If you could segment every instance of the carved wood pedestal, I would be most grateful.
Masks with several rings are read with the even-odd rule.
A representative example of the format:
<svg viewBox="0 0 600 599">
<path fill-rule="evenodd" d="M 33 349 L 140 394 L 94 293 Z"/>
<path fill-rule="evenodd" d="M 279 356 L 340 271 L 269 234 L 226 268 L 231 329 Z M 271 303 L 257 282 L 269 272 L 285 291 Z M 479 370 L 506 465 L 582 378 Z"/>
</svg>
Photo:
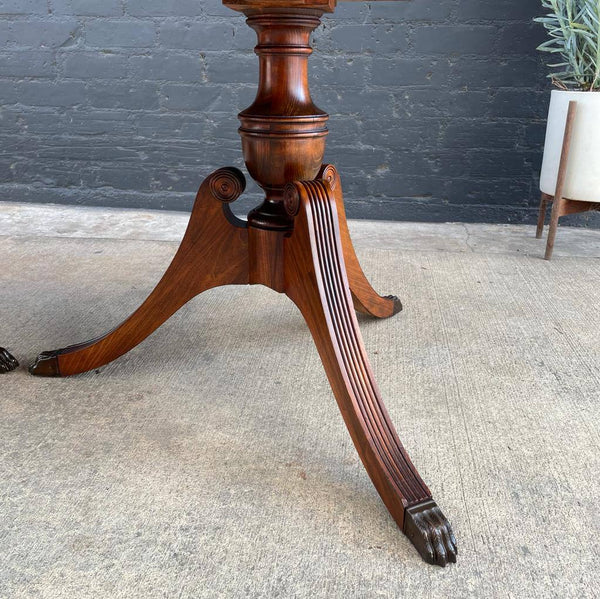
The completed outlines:
<svg viewBox="0 0 600 599">
<path fill-rule="evenodd" d="M 389 512 L 426 561 L 443 566 L 456 560 L 456 542 L 450 527 L 404 449 L 386 411 L 361 338 L 355 310 L 379 318 L 391 317 L 402 309 L 397 297 L 382 297 L 374 291 L 362 271 L 351 242 L 345 217 L 341 178 L 333 165 L 323 165 L 328 115 L 314 105 L 308 87 L 309 38 L 324 12 L 334 10 L 335 1 L 277 0 L 227 0 L 223 3 L 246 14 L 248 24 L 257 32 L 260 79 L 256 101 L 239 115 L 243 152 L 248 171 L 265 191 L 264 203 L 249 213 L 247 222 L 235 217 L 228 206 L 245 191 L 244 175 L 236 168 L 222 168 L 211 174 L 200 187 L 185 236 L 169 268 L 148 298 L 125 322 L 101 338 L 58 350 L 42 353 L 30 369 L 34 375 L 65 376 L 92 370 L 117 358 L 142 341 L 190 299 L 208 289 L 224 285 L 262 284 L 287 295 L 299 308 L 313 336 L 344 419 L 364 465 Z"/>
</svg>

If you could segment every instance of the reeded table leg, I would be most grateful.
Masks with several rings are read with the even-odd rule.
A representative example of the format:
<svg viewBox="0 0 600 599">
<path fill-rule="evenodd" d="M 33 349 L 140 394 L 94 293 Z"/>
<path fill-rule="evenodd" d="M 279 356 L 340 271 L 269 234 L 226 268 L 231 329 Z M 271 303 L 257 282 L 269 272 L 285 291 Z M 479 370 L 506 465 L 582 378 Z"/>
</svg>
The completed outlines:
<svg viewBox="0 0 600 599">
<path fill-rule="evenodd" d="M 202 184 L 197 195 L 187 230 L 177 253 L 161 280 L 146 300 L 132 315 L 116 328 L 102 337 L 62 349 L 42 353 L 30 368 L 31 374 L 45 376 L 66 376 L 80 373 L 102 366 L 127 352 L 146 338 L 188 301 L 202 292 L 217 286 L 248 283 L 248 238 L 246 224 L 233 216 L 227 204 L 238 198 L 245 186 L 245 180 L 241 172 L 233 168 L 224 168 L 213 173 Z"/>
<path fill-rule="evenodd" d="M 400 299 L 393 295 L 381 296 L 374 290 L 364 273 L 357 257 L 351 238 L 346 218 L 341 181 L 336 168 L 332 165 L 323 165 L 318 177 L 328 181 L 332 190 L 338 214 L 341 243 L 349 280 L 349 284 L 355 310 L 361 313 L 380 319 L 391 317 L 402 310 L 402 305 Z"/>
<path fill-rule="evenodd" d="M 405 451 L 388 416 L 366 354 L 353 306 L 344 259 L 335 199 L 328 180 L 292 183 L 286 190 L 286 206 L 291 213 L 296 213 L 293 232 L 284 245 L 285 292 L 300 309 L 311 331 L 342 414 L 364 466 L 390 513 L 427 562 L 443 566 L 456 560 L 456 542 L 449 523 L 431 498 L 431 494 Z"/>
</svg>

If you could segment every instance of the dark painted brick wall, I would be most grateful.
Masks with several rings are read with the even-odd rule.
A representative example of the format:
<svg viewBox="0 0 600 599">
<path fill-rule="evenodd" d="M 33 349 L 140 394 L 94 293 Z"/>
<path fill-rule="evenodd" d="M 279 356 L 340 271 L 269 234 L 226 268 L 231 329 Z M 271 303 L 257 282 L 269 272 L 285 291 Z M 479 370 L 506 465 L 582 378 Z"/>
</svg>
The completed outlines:
<svg viewBox="0 0 600 599">
<path fill-rule="evenodd" d="M 256 38 L 238 14 L 222 7 L 219 0 L 0 0 L 0 200 L 177 209 L 188 209 L 202 177 L 220 165 L 242 165 L 236 114 L 253 101 L 258 64 L 252 50 Z M 549 92 L 544 68 L 534 49 L 544 34 L 530 20 L 540 12 L 539 0 L 413 0 L 409 2 L 343 3 L 315 35 L 311 74 L 314 100 L 331 114 L 328 157 L 343 173 L 349 216 L 381 219 L 516 222 L 532 221 L 538 197 L 537 184 Z M 257 189 L 251 187 L 239 210 L 257 202 Z"/>
</svg>

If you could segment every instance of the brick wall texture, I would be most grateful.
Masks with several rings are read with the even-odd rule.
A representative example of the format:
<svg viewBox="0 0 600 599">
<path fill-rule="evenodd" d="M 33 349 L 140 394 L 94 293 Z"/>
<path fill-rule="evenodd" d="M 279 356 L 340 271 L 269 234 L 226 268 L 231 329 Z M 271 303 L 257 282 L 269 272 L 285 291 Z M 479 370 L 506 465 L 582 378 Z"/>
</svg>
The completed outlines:
<svg viewBox="0 0 600 599">
<path fill-rule="evenodd" d="M 255 35 L 245 24 L 243 17 L 223 7 L 219 0 L 0 0 L 0 200 L 188 210 L 201 179 L 218 166 L 243 165 L 235 115 L 253 101 L 258 71 L 254 53 Z M 342 2 L 313 37 L 315 52 L 311 59 L 311 87 L 316 104 L 331 114 L 327 159 L 342 171 L 349 216 L 360 218 L 438 221 L 533 222 L 538 199 L 538 179 L 549 91 L 545 68 L 534 47 L 543 39 L 543 30 L 531 20 L 541 12 L 539 0 L 413 0 L 406 2 Z M 237 208 L 242 212 L 258 201 L 258 189 L 253 185 Z M 577 222 L 598 222 L 581 216 Z"/>
</svg>

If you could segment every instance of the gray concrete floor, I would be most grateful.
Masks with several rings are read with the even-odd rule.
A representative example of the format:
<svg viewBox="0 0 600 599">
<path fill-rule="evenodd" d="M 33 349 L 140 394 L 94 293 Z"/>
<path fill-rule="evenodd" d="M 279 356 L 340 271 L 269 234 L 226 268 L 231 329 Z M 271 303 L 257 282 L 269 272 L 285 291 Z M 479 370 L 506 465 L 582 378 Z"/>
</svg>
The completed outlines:
<svg viewBox="0 0 600 599">
<path fill-rule="evenodd" d="M 188 215 L 180 212 L 132 210 L 99 208 L 82 208 L 70 206 L 23 204 L 0 202 L 0 234 L 7 236 L 27 237 L 31 236 L 164 241 L 180 241 L 188 221 Z M 350 221 L 354 243 L 360 247 L 387 250 L 410 251 L 445 251 L 456 252 L 511 253 L 530 256 L 544 256 L 546 228 L 543 242 L 535 239 L 531 226 L 451 223 L 425 223 L 370 221 Z M 555 257 L 600 257 L 600 234 L 598 230 L 573 227 L 561 227 L 555 250 Z"/>
<path fill-rule="evenodd" d="M 424 565 L 388 515 L 361 466 L 338 412 L 313 344 L 297 311 L 285 298 L 260 287 L 216 289 L 195 299 L 131 353 L 96 371 L 67 379 L 36 379 L 24 367 L 38 352 L 90 338 L 113 326 L 134 309 L 155 284 L 174 253 L 188 218 L 184 214 L 0 204 L 0 307 L 0 341 L 13 349 L 24 366 L 0 380 L 0 598 L 185 597 L 469 598 L 596 597 L 600 582 L 600 450 L 600 231 L 561 228 L 553 262 L 543 261 L 544 242 L 535 240 L 533 227 L 480 225 L 353 222 L 351 226 L 362 264 L 379 290 L 401 295 L 406 310 L 385 322 L 360 319 L 365 343 L 391 416 L 408 451 L 454 527 L 459 543 L 459 563 L 443 570 Z"/>
</svg>

